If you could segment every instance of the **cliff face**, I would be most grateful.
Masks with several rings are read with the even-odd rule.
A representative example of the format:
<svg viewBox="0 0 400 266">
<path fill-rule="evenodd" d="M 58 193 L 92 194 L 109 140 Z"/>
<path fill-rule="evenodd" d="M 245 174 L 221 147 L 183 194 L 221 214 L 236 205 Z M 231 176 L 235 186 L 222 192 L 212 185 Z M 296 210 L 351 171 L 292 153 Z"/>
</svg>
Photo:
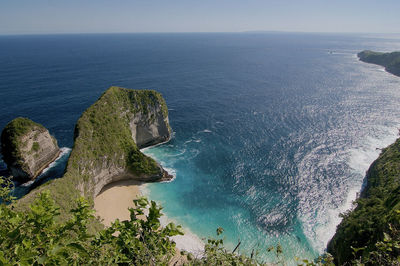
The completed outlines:
<svg viewBox="0 0 400 266">
<path fill-rule="evenodd" d="M 134 179 L 148 182 L 164 180 L 170 177 L 162 167 L 151 158 L 140 152 L 140 148 L 166 141 L 170 138 L 170 129 L 168 121 L 168 111 L 164 100 L 160 94 L 154 91 L 146 90 L 132 90 L 115 87 L 111 87 L 100 97 L 98 101 L 86 110 L 78 121 L 75 130 L 75 143 L 68 164 L 64 178 L 78 177 L 78 187 L 82 193 L 96 196 L 106 184 L 123 179 Z"/>
<path fill-rule="evenodd" d="M 168 121 L 168 110 L 165 102 L 160 93 L 152 90 L 134 90 L 115 87 L 111 87 L 91 106 L 83 113 L 77 122 L 74 133 L 74 144 L 67 165 L 64 176 L 58 179 L 53 180 L 37 188 L 19 200 L 15 207 L 23 209 L 31 203 L 39 192 L 49 189 L 55 201 L 60 207 L 62 220 L 67 218 L 69 210 L 74 207 L 73 203 L 75 199 L 82 195 L 91 200 L 98 195 L 104 186 L 112 182 L 124 179 L 133 179 L 146 182 L 151 182 L 167 180 L 172 178 L 156 161 L 140 152 L 139 148 L 167 141 L 170 137 L 171 130 Z"/>
<path fill-rule="evenodd" d="M 41 125 L 34 122 L 26 118 L 16 118 L 6 125 L 2 132 L 1 138 L 3 158 L 15 179 L 22 181 L 27 181 L 36 178 L 46 166 L 56 159 L 60 152 L 57 142 L 54 137 L 50 135 L 48 130 Z"/>
<path fill-rule="evenodd" d="M 132 137 L 138 148 L 143 148 L 167 141 L 170 137 L 170 131 L 168 117 L 169 116 L 165 117 L 161 109 L 161 106 L 156 105 L 152 108 L 149 108 L 148 113 L 137 113 L 129 123 L 130 129 L 132 133 Z"/>
<path fill-rule="evenodd" d="M 328 252 L 334 256 L 338 265 L 341 265 L 354 259 L 352 247 L 357 248 L 366 248 L 357 252 L 357 257 L 362 256 L 367 256 L 368 252 L 376 250 L 375 242 L 383 240 L 384 232 L 390 234 L 389 224 L 399 229 L 400 213 L 400 177 L 400 138 L 395 143 L 382 150 L 381 154 L 372 164 L 367 172 L 366 178 L 367 184 L 361 195 L 361 198 L 357 199 L 357 207 L 352 211 L 346 213 L 343 218 L 342 222 L 338 225 L 336 233 L 328 245 Z"/>
<path fill-rule="evenodd" d="M 362 192 L 360 198 L 356 200 L 356 208 L 344 214 L 342 222 L 338 226 L 335 234 L 328 244 L 327 251 L 335 257 L 335 262 L 339 265 L 345 264 L 361 256 L 368 257 L 370 251 L 377 251 L 376 242 L 384 240 L 384 233 L 391 234 L 391 225 L 400 230 L 400 137 L 396 142 L 382 150 L 381 154 L 371 165 L 366 174 L 366 186 Z M 400 52 L 384 53 L 369 51 L 358 52 L 359 59 L 364 62 L 376 64 L 384 66 L 387 71 L 395 75 L 400 76 Z M 359 251 L 353 251 L 353 247 Z M 355 253 L 356 257 L 352 254 Z"/>
</svg>

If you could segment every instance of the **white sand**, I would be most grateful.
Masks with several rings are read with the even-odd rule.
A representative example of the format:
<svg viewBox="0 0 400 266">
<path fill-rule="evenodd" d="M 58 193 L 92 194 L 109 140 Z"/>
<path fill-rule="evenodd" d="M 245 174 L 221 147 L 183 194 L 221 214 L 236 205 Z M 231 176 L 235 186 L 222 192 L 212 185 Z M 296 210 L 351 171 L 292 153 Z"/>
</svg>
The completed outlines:
<svg viewBox="0 0 400 266">
<path fill-rule="evenodd" d="M 100 216 L 104 225 L 109 226 L 111 225 L 111 222 L 115 221 L 118 217 L 121 221 L 130 219 L 130 212 L 127 208 L 134 207 L 133 200 L 141 196 L 140 187 L 140 182 L 132 180 L 122 180 L 109 184 L 104 187 L 100 193 L 94 200 L 94 208 L 96 211 L 96 215 Z"/>
<path fill-rule="evenodd" d="M 143 183 L 131 180 L 123 180 L 106 185 L 98 196 L 94 200 L 94 208 L 96 211 L 96 215 L 100 216 L 104 225 L 110 226 L 113 221 L 118 218 L 121 221 L 130 219 L 130 214 L 128 208 L 134 206 L 133 199 L 135 199 L 142 195 L 141 188 L 144 189 L 141 185 Z M 202 254 L 204 250 L 204 243 L 194 234 L 185 228 L 184 227 L 185 235 L 171 237 L 171 239 L 175 241 L 178 249 L 189 251 L 195 255 Z M 170 222 L 174 222 L 165 215 L 161 217 L 161 225 L 164 226 Z M 176 264 L 181 266 L 181 263 Z"/>
</svg>

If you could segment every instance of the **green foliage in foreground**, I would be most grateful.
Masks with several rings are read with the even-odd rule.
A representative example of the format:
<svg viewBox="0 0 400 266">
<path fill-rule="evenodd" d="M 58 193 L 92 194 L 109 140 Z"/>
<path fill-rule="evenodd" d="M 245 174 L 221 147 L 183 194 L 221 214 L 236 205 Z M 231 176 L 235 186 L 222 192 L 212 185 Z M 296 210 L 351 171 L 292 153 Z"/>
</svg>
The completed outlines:
<svg viewBox="0 0 400 266">
<path fill-rule="evenodd" d="M 257 254 L 252 253 L 251 257 L 235 253 L 235 249 L 233 252 L 226 250 L 223 239 L 220 237 L 223 232 L 223 228 L 218 228 L 217 233 L 218 239 L 211 238 L 207 240 L 203 256 L 201 258 L 197 258 L 190 261 L 190 265 L 248 265 L 252 266 L 259 265 L 267 265 L 257 259 Z M 239 243 L 237 247 L 241 244 Z"/>
<path fill-rule="evenodd" d="M 92 235 L 88 229 L 89 220 L 93 218 L 93 211 L 86 200 L 82 197 L 78 199 L 71 211 L 71 218 L 61 222 L 56 218 L 60 215 L 60 210 L 52 198 L 49 191 L 42 191 L 30 206 L 28 211 L 16 211 L 11 204 L 6 205 L 14 200 L 9 193 L 12 182 L 0 177 L 0 196 L 2 200 L 0 207 L 0 265 L 79 265 L 83 264 L 104 265 L 167 265 L 173 256 L 180 256 L 180 264 L 191 265 L 268 265 L 257 260 L 257 253 L 253 253 L 250 257 L 226 250 L 223 245 L 222 228 L 217 229 L 218 239 L 208 239 L 204 252 L 200 257 L 196 258 L 192 254 L 182 251 L 180 255 L 176 254 L 175 243 L 168 238 L 175 235 L 182 235 L 181 227 L 171 223 L 164 227 L 160 226 L 161 208 L 155 202 L 142 198 L 134 201 L 135 208 L 130 208 L 130 221 L 124 221 L 116 220 L 109 228 L 103 229 Z M 279 245 L 268 250 L 276 254 L 278 263 L 283 265 L 284 263 L 280 257 L 282 250 Z M 322 265 L 322 260 L 318 263 L 303 261 L 302 265 Z"/>
<path fill-rule="evenodd" d="M 398 76 L 400 76 L 400 52 L 385 53 L 370 51 L 371 50 L 368 50 L 358 53 L 358 56 L 362 62 L 363 61 L 369 63 L 377 64 L 385 67 L 385 68 L 388 72 Z"/>
<path fill-rule="evenodd" d="M 4 203 L 12 200 L 7 193 L 8 188 L 4 187 L 0 192 L 4 202 L 0 205 L 0 265 L 79 265 L 84 264 L 107 265 L 123 264 L 136 265 L 159 265 L 166 264 L 175 253 L 175 243 L 170 240 L 170 236 L 182 234 L 180 227 L 171 223 L 164 227 L 160 227 L 161 208 L 153 202 L 149 203 L 145 197 L 134 201 L 135 208 L 128 209 L 131 213 L 130 221 L 122 221 L 117 220 L 108 228 L 102 230 L 96 234 L 90 234 L 87 229 L 88 222 L 93 216 L 93 211 L 86 200 L 82 197 L 77 200 L 76 205 L 71 211 L 71 218 L 61 223 L 56 222 L 60 211 L 47 191 L 40 193 L 28 211 L 21 212 L 13 210 L 12 206 Z M 138 215 L 144 215 L 144 209 L 148 209 L 148 213 L 144 219 L 138 219 Z"/>
<path fill-rule="evenodd" d="M 217 238 L 208 239 L 203 254 L 196 258 L 192 254 L 182 251 L 180 255 L 176 254 L 175 244 L 169 237 L 176 235 L 182 235 L 181 227 L 171 223 L 164 227 L 160 226 L 161 208 L 155 202 L 142 198 L 133 201 L 136 207 L 130 209 L 130 220 L 124 221 L 116 220 L 110 227 L 101 230 L 94 234 L 88 230 L 88 225 L 94 211 L 83 197 L 79 198 L 71 210 L 71 218 L 61 222 L 56 218 L 60 215 L 60 210 L 52 198 L 49 191 L 42 191 L 30 206 L 28 211 L 16 211 L 10 203 L 15 199 L 9 195 L 11 182 L 0 177 L 0 197 L 2 201 L 0 205 L 0 265 L 139 265 L 167 265 L 171 263 L 173 257 L 180 256 L 179 265 L 287 265 L 281 256 L 283 251 L 281 246 L 271 247 L 266 251 L 275 253 L 276 261 L 271 264 L 258 260 L 259 254 L 256 250 L 249 256 L 239 254 L 235 251 L 240 244 L 232 251 L 228 251 L 224 246 L 224 242 L 221 236 L 223 229 L 217 228 Z M 390 233 L 384 233 L 383 240 L 375 243 L 376 249 L 351 261 L 347 265 L 400 265 L 400 230 L 390 225 Z M 325 265 L 333 266 L 333 257 L 327 253 L 313 261 L 297 259 L 298 265 L 317 266 Z M 355 256 L 361 249 L 350 248 Z"/>
</svg>

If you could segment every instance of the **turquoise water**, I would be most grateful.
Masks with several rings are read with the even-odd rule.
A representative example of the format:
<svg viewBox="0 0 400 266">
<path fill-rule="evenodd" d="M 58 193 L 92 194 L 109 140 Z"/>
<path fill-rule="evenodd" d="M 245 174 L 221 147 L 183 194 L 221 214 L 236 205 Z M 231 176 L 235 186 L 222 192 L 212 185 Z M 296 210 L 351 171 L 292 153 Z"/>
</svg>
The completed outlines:
<svg viewBox="0 0 400 266">
<path fill-rule="evenodd" d="M 147 185 L 146 190 L 151 198 L 161 203 L 167 216 L 201 238 L 215 235 L 216 227 L 223 227 L 228 247 L 234 247 L 240 238 L 242 253 L 257 249 L 264 253 L 268 246 L 279 243 L 283 246 L 285 259 L 292 263 L 294 256 L 313 258 L 322 252 L 340 220 L 338 214 L 348 209 L 362 185 L 365 172 L 370 164 L 378 155 L 380 149 L 395 140 L 400 126 L 400 79 L 382 71 L 381 67 L 359 62 L 355 55 L 359 50 L 368 49 L 389 51 L 400 49 L 399 36 L 377 36 L 312 34 L 272 34 L 145 34 L 6 36 L 0 37 L 0 100 L 0 128 L 15 116 L 27 116 L 49 128 L 58 140 L 61 147 L 72 148 L 74 124 L 84 110 L 88 107 L 111 85 L 140 89 L 156 89 L 164 95 L 169 109 L 169 117 L 174 134 L 170 142 L 144 151 L 159 161 L 177 177 L 172 182 Z M 66 160 L 59 161 L 54 177 L 60 177 Z"/>
</svg>

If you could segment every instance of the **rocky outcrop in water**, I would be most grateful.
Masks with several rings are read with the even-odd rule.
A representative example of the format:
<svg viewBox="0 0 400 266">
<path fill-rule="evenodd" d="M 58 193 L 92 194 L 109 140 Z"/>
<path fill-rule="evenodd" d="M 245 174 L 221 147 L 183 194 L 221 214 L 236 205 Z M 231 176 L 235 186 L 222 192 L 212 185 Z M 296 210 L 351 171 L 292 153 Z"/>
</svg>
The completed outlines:
<svg viewBox="0 0 400 266">
<path fill-rule="evenodd" d="M 4 127 L 1 136 L 1 142 L 3 158 L 6 163 L 11 174 L 15 179 L 23 182 L 31 180 L 37 177 L 43 170 L 46 167 L 57 158 L 60 152 L 56 139 L 52 136 L 46 128 L 39 124 L 29 119 L 20 117 L 13 120 Z"/>
</svg>

